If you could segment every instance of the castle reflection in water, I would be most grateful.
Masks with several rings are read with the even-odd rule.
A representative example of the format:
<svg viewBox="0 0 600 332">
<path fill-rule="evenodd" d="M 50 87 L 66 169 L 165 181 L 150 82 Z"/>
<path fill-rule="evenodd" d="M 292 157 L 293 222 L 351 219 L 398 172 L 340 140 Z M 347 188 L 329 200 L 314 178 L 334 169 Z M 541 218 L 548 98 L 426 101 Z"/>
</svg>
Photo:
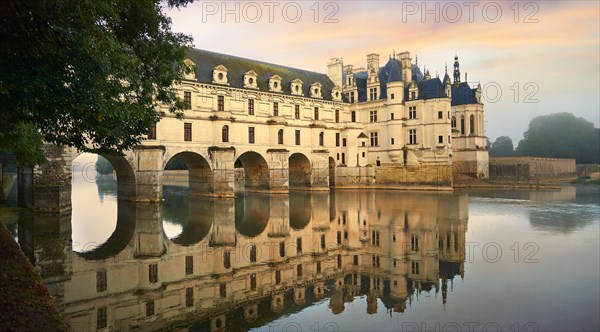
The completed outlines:
<svg viewBox="0 0 600 332">
<path fill-rule="evenodd" d="M 329 192 L 293 192 L 288 195 L 245 194 L 235 199 L 216 200 L 172 193 L 161 206 L 119 202 L 117 228 L 104 244 L 83 253 L 73 252 L 71 233 L 71 215 L 36 217 L 22 220 L 19 225 L 19 241 L 25 252 L 32 257 L 55 298 L 56 304 L 73 330 L 122 330 L 137 329 L 148 330 L 186 328 L 215 331 L 261 327 L 278 318 L 301 310 L 319 301 L 327 301 L 332 314 L 344 312 L 345 304 L 360 296 L 367 296 L 365 312 L 370 314 L 378 311 L 401 312 L 424 291 L 442 292 L 438 300 L 444 303 L 453 278 L 464 276 L 465 242 L 468 199 L 466 194 L 407 193 L 384 191 L 333 191 Z M 182 233 L 169 240 L 163 229 L 163 219 L 181 226 Z"/>
</svg>

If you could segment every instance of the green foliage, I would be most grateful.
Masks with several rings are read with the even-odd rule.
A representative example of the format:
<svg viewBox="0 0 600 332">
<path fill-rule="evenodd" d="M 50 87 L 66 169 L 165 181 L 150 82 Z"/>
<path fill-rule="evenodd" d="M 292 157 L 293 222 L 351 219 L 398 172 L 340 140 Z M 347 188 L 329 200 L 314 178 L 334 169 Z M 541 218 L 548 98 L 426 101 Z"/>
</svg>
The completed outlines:
<svg viewBox="0 0 600 332">
<path fill-rule="evenodd" d="M 76 0 L 6 0 L 2 3 L 0 41 L 0 148 L 15 152 L 20 163 L 37 164 L 43 160 L 41 140 L 61 145 L 73 146 L 84 152 L 115 154 L 139 144 L 148 129 L 161 117 L 155 110 L 160 105 L 168 105 L 170 111 L 181 117 L 184 104 L 173 89 L 173 83 L 180 82 L 185 52 L 191 41 L 190 37 L 170 31 L 171 21 L 161 11 L 161 0 L 86 1 Z M 166 3 L 179 8 L 191 0 L 171 0 Z"/>
<path fill-rule="evenodd" d="M 95 165 L 96 169 L 96 172 L 100 174 L 111 174 L 114 170 L 114 169 L 111 163 L 105 158 L 99 155 Z"/>
<path fill-rule="evenodd" d="M 510 156 L 514 154 L 514 148 L 512 140 L 509 136 L 500 136 L 492 143 L 489 152 L 491 156 Z"/>
<path fill-rule="evenodd" d="M 564 158 L 574 158 L 578 164 L 585 163 L 600 163 L 600 130 L 594 127 L 592 123 L 582 118 L 576 118 L 572 113 L 555 113 L 550 115 L 540 116 L 531 120 L 528 130 L 524 134 L 524 138 L 520 141 L 516 150 L 518 155 L 525 155 L 541 157 Z"/>
</svg>

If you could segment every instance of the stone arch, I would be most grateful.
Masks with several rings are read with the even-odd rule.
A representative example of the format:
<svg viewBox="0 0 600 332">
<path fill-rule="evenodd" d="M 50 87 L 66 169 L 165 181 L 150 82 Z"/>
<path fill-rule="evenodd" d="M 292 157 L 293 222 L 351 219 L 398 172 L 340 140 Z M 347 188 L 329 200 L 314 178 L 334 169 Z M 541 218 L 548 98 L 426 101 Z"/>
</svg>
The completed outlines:
<svg viewBox="0 0 600 332">
<path fill-rule="evenodd" d="M 188 171 L 188 182 L 190 194 L 208 194 L 214 192 L 214 176 L 210 166 L 206 159 L 202 155 L 189 151 L 183 151 L 172 155 L 165 163 L 162 169 L 166 168 L 167 164 L 175 158 L 177 158 L 184 163 Z"/>
<path fill-rule="evenodd" d="M 292 153 L 289 158 L 289 188 L 295 188 L 310 187 L 311 183 L 311 167 L 310 160 L 304 154 L 300 153 Z"/>
<path fill-rule="evenodd" d="M 266 229 L 270 216 L 270 198 L 268 195 L 254 194 L 244 194 L 235 198 L 235 226 L 237 231 L 242 235 L 249 237 L 254 237 L 259 235 Z"/>
<path fill-rule="evenodd" d="M 102 154 L 95 154 L 107 160 L 113 167 L 117 182 L 117 198 L 120 200 L 124 200 L 135 201 L 136 197 L 136 180 L 134 167 L 131 162 L 134 159 L 130 156 L 112 155 Z M 81 165 L 77 168 L 84 173 L 84 179 L 89 180 L 97 180 L 89 178 L 90 174 L 88 171 L 92 169 L 95 171 L 95 164 L 87 164 L 85 165 Z M 78 152 L 73 155 L 71 162 L 74 166 L 78 164 L 77 160 L 85 153 L 81 152 Z"/>
<path fill-rule="evenodd" d="M 243 169 L 244 186 L 246 190 L 251 189 L 265 190 L 270 188 L 269 182 L 270 178 L 268 165 L 264 157 L 259 153 L 252 151 L 248 151 L 241 154 L 236 160 L 234 166 L 239 169 Z"/>
</svg>

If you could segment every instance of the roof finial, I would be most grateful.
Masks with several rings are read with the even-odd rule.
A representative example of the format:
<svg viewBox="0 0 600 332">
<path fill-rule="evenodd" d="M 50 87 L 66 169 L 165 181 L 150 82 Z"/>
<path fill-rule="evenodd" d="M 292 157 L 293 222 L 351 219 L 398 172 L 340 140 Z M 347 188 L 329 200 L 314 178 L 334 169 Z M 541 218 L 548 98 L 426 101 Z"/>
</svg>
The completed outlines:
<svg viewBox="0 0 600 332">
<path fill-rule="evenodd" d="M 445 64 L 445 74 L 447 74 L 447 61 Z"/>
<path fill-rule="evenodd" d="M 468 82 L 467 75 L 467 72 L 465 72 L 465 82 L 469 83 Z"/>
<path fill-rule="evenodd" d="M 393 49 L 393 57 L 395 60 L 396 56 L 395 49 Z"/>
<path fill-rule="evenodd" d="M 418 65 L 418 56 L 419 55 L 415 54 L 415 65 L 419 66 Z"/>
</svg>

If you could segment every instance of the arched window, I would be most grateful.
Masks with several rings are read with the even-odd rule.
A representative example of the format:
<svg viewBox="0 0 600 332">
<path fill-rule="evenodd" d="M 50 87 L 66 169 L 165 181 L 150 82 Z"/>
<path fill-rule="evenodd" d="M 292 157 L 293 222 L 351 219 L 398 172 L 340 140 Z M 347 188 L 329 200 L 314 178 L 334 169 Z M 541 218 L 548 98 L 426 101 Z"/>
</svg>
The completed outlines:
<svg viewBox="0 0 600 332">
<path fill-rule="evenodd" d="M 470 134 L 474 134 L 475 132 L 475 122 L 474 115 L 471 115 L 470 118 Z"/>
<path fill-rule="evenodd" d="M 279 129 L 278 134 L 278 144 L 283 144 L 283 133 L 284 135 L 283 129 Z"/>
<path fill-rule="evenodd" d="M 229 129 L 228 125 L 224 125 L 222 128 L 222 142 L 229 142 Z"/>
<path fill-rule="evenodd" d="M 456 117 L 453 116 L 451 119 L 451 126 L 452 128 L 456 128 Z"/>
<path fill-rule="evenodd" d="M 461 134 L 464 135 L 465 133 L 465 121 L 464 116 L 461 116 Z"/>
<path fill-rule="evenodd" d="M 319 135 L 319 146 L 324 146 L 324 132 L 321 132 Z"/>
</svg>

